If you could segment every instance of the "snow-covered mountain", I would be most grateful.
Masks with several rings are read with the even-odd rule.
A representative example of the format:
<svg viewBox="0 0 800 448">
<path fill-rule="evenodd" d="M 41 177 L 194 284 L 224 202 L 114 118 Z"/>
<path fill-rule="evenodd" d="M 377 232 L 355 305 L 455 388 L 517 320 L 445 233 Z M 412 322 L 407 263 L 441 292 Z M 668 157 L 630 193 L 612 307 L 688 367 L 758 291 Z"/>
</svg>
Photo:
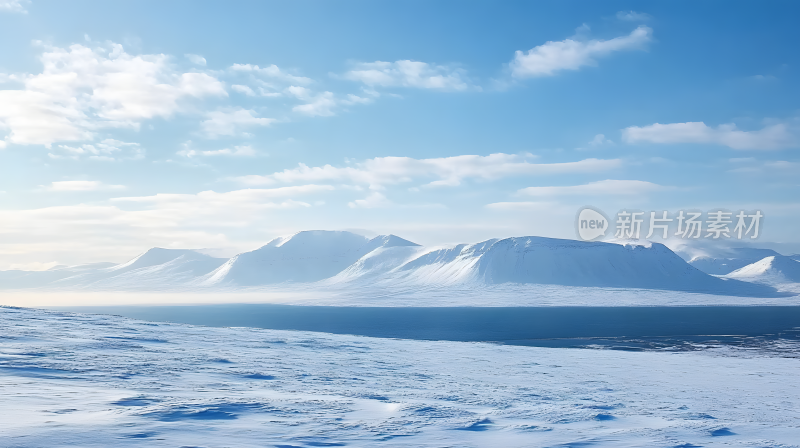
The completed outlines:
<svg viewBox="0 0 800 448">
<path fill-rule="evenodd" d="M 786 256 L 777 255 L 767 257 L 734 271 L 726 276 L 728 278 L 752 282 L 771 284 L 800 283 L 800 262 L 790 257 Z"/>
<path fill-rule="evenodd" d="M 65 278 L 72 277 L 78 275 L 97 271 L 101 269 L 111 267 L 116 264 L 108 262 L 99 262 L 82 265 L 72 266 L 59 266 L 43 271 L 34 271 L 14 270 L 0 271 L 0 289 L 34 288 L 49 284 Z"/>
<path fill-rule="evenodd" d="M 111 266 L 65 268 L 37 273 L 0 272 L 0 288 L 36 287 L 117 290 L 148 290 L 178 288 L 195 290 L 247 288 L 281 284 L 344 288 L 381 288 L 385 291 L 434 287 L 463 287 L 515 284 L 561 285 L 575 287 L 628 288 L 699 292 L 740 296 L 766 297 L 775 293 L 775 289 L 762 284 L 739 281 L 738 277 L 718 278 L 698 270 L 662 244 L 636 241 L 588 242 L 538 237 L 514 237 L 446 247 L 425 248 L 393 235 L 384 235 L 371 238 L 345 231 L 303 231 L 290 236 L 277 238 L 258 249 L 239 254 L 229 259 L 216 258 L 191 250 L 154 248 L 125 263 Z"/>
<path fill-rule="evenodd" d="M 780 254 L 771 249 L 749 248 L 730 248 L 715 256 L 697 256 L 690 259 L 689 264 L 706 273 L 713 275 L 725 275 L 767 257 L 774 256 L 780 256 Z"/>
<path fill-rule="evenodd" d="M 5 289 L 39 287 L 44 286 L 62 288 L 85 287 L 109 289 L 150 289 L 180 285 L 213 271 L 228 260 L 211 257 L 193 250 L 152 248 L 123 264 L 98 263 L 38 272 L 8 271 L 0 271 L 0 287 Z"/>
<path fill-rule="evenodd" d="M 573 286 L 658 289 L 722 293 L 734 295 L 753 293 L 758 288 L 746 283 L 720 279 L 706 274 L 691 266 L 665 246 L 657 243 L 632 241 L 588 242 L 538 237 L 514 237 L 488 240 L 480 243 L 425 251 L 418 248 L 386 248 L 370 253 L 329 281 L 334 282 L 354 282 L 365 281 L 389 286 L 393 284 L 442 285 L 471 283 L 485 285 L 513 283 L 518 284 L 543 284 Z"/>
<path fill-rule="evenodd" d="M 372 239 L 346 231 L 303 231 L 287 237 L 276 238 L 261 248 L 235 256 L 197 282 L 200 285 L 225 285 L 246 286 L 263 285 L 287 282 L 314 282 L 334 276 L 374 250 L 380 248 L 417 246 L 416 244 L 393 235 L 378 236 Z"/>
</svg>

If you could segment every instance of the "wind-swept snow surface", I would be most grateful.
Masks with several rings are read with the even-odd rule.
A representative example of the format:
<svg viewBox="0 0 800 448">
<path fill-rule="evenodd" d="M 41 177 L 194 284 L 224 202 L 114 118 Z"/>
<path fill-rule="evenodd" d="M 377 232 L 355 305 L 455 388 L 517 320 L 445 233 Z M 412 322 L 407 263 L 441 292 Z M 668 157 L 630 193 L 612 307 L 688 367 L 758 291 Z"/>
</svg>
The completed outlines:
<svg viewBox="0 0 800 448">
<path fill-rule="evenodd" d="M 785 341 L 763 350 L 723 347 L 691 352 L 639 352 L 510 346 L 476 343 L 397 340 L 243 328 L 214 328 L 148 323 L 109 316 L 68 314 L 24 309 L 0 308 L 3 330 L 0 347 L 0 445 L 15 447 L 213 446 L 306 448 L 326 446 L 371 447 L 568 447 L 797 447 L 800 439 L 800 389 L 794 386 L 800 364 L 796 343 Z"/>
</svg>

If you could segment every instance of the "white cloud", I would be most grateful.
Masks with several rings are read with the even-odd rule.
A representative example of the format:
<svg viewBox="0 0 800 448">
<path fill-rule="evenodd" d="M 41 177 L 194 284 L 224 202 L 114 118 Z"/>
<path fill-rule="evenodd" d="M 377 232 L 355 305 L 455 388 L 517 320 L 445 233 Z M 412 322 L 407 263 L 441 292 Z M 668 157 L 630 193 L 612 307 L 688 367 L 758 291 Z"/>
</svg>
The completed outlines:
<svg viewBox="0 0 800 448">
<path fill-rule="evenodd" d="M 570 186 L 560 186 L 530 187 L 518 190 L 518 193 L 522 195 L 545 197 L 553 196 L 574 195 L 592 195 L 596 196 L 619 195 L 640 195 L 645 193 L 667 189 L 668 188 L 660 185 L 645 181 L 631 180 L 603 180 L 582 185 Z"/>
<path fill-rule="evenodd" d="M 595 149 L 604 146 L 613 146 L 614 142 L 606 138 L 604 134 L 596 134 L 591 141 L 587 142 L 588 148 L 584 147 L 575 148 L 578 150 Z"/>
<path fill-rule="evenodd" d="M 343 75 L 345 79 L 361 82 L 369 86 L 396 87 L 407 87 L 444 90 L 465 90 L 470 87 L 464 70 L 456 68 L 451 68 L 439 65 L 434 65 L 423 62 L 407 60 L 399 60 L 394 62 L 386 62 L 380 61 L 357 64 L 354 68 Z"/>
<path fill-rule="evenodd" d="M 385 207 L 391 205 L 391 202 L 382 194 L 378 192 L 373 192 L 364 199 L 356 200 L 347 204 L 351 208 L 374 208 Z"/>
<path fill-rule="evenodd" d="M 306 207 L 310 205 L 289 199 L 280 203 L 269 203 L 263 201 L 285 198 L 294 196 L 332 191 L 334 187 L 327 185 L 312 185 L 307 185 L 284 187 L 269 189 L 245 189 L 222 193 L 209 190 L 194 194 L 159 194 L 141 197 L 121 197 L 110 200 L 115 203 L 123 203 L 128 202 L 152 204 L 157 207 L 173 210 L 182 209 L 190 209 L 199 213 L 205 208 L 216 210 L 230 206 L 251 208 L 283 208 Z"/>
<path fill-rule="evenodd" d="M 2 83 L 15 82 L 21 82 L 25 79 L 17 75 L 12 74 L 0 73 L 0 84 Z"/>
<path fill-rule="evenodd" d="M 754 158 L 743 158 L 739 159 L 730 159 L 730 162 L 740 165 L 739 167 L 727 171 L 733 173 L 755 173 L 753 174 L 767 173 L 771 176 L 790 175 L 795 176 L 800 170 L 800 163 L 787 161 L 766 161 L 762 162 L 758 161 Z"/>
<path fill-rule="evenodd" d="M 286 223 L 290 216 L 281 212 L 313 208 L 318 196 L 334 191 L 334 187 L 325 185 L 304 185 L 271 189 L 248 189 L 225 192 L 206 191 L 195 194 L 159 194 L 151 196 L 113 199 L 104 204 L 80 204 L 24 210 L 0 210 L 0 256 L 0 264 L 18 263 L 58 259 L 63 262 L 122 261 L 152 246 L 184 248 L 237 246 L 243 250 L 250 250 L 261 245 L 272 236 L 289 233 L 303 225 Z M 230 241 L 228 235 L 236 239 L 235 244 Z M 315 200 L 303 200 L 308 196 Z"/>
<path fill-rule="evenodd" d="M 616 13 L 617 19 L 625 21 L 640 22 L 648 21 L 652 18 L 649 14 L 632 11 L 620 11 Z"/>
<path fill-rule="evenodd" d="M 185 54 L 185 57 L 192 63 L 196 65 L 202 66 L 206 66 L 207 62 L 205 58 L 199 55 L 193 54 Z"/>
<path fill-rule="evenodd" d="M 628 143 L 655 143 L 660 144 L 699 143 L 720 145 L 740 150 L 770 150 L 796 147 L 800 146 L 797 129 L 784 123 L 770 125 L 756 131 L 744 131 L 737 129 L 736 124 L 723 124 L 716 128 L 710 127 L 702 122 L 687 122 L 683 123 L 662 124 L 658 123 L 642 127 L 632 126 L 623 130 L 623 139 Z"/>
<path fill-rule="evenodd" d="M 596 59 L 619 51 L 641 49 L 651 40 L 652 29 L 646 26 L 640 26 L 626 36 L 622 36 L 608 40 L 594 40 L 584 41 L 572 38 L 557 42 L 549 41 L 526 52 L 516 51 L 515 56 L 510 65 L 512 77 L 523 78 L 542 76 L 551 76 L 562 70 L 577 70 L 583 66 L 598 64 Z"/>
<path fill-rule="evenodd" d="M 232 149 L 228 148 L 217 150 L 198 150 L 186 148 L 177 152 L 178 155 L 190 158 L 200 156 L 255 156 L 257 153 L 251 146 L 247 145 L 236 146 Z"/>
<path fill-rule="evenodd" d="M 244 95 L 251 96 L 256 96 L 256 94 L 253 90 L 253 89 L 248 86 L 244 85 L 233 85 L 232 84 L 231 89 L 239 93 L 246 94 Z"/>
<path fill-rule="evenodd" d="M 107 48 L 89 48 L 78 43 L 67 48 L 47 47 L 41 58 L 44 67 L 42 73 L 25 77 L 23 90 L 0 90 L 0 129 L 10 130 L 5 141 L 17 144 L 40 144 L 49 145 L 56 142 L 93 140 L 98 129 L 126 127 L 137 129 L 142 121 L 156 117 L 169 117 L 182 110 L 186 99 L 227 95 L 222 83 L 211 75 L 193 72 L 180 73 L 173 70 L 166 55 L 129 55 L 120 44 L 109 43 Z"/>
<path fill-rule="evenodd" d="M 277 120 L 270 118 L 259 118 L 254 110 L 249 110 L 241 108 L 236 109 L 220 110 L 209 112 L 206 115 L 207 119 L 202 122 L 201 125 L 206 135 L 212 138 L 220 136 L 234 136 L 240 133 L 244 129 L 256 126 L 268 126 Z"/>
<path fill-rule="evenodd" d="M 71 159 L 78 160 L 84 158 L 91 160 L 113 161 L 118 160 L 136 160 L 143 159 L 145 155 L 145 151 L 138 143 L 128 142 L 124 142 L 113 139 L 105 139 L 100 142 L 93 144 L 84 144 L 75 146 L 65 145 L 57 145 L 51 148 L 51 152 L 47 155 L 52 159 Z"/>
<path fill-rule="evenodd" d="M 588 143 L 590 147 L 591 146 L 595 147 L 605 145 L 613 145 L 613 141 L 610 140 L 606 138 L 604 134 L 598 134 Z"/>
<path fill-rule="evenodd" d="M 43 188 L 48 191 L 66 192 L 85 191 L 119 190 L 126 188 L 122 185 L 108 185 L 98 181 L 56 181 L 51 183 L 51 185 Z"/>
<path fill-rule="evenodd" d="M 337 102 L 334 97 L 334 93 L 327 91 L 308 99 L 309 102 L 305 104 L 294 106 L 292 110 L 299 113 L 310 116 L 330 116 L 334 115 L 333 109 L 337 106 Z"/>
<path fill-rule="evenodd" d="M 554 207 L 558 207 L 558 204 L 553 202 L 539 201 L 534 202 L 526 201 L 521 201 L 517 202 L 500 202 L 487 204 L 485 207 L 490 209 L 502 211 L 552 211 Z"/>
<path fill-rule="evenodd" d="M 367 185 L 374 189 L 378 189 L 385 185 L 409 182 L 419 179 L 434 179 L 427 186 L 456 186 L 466 179 L 476 179 L 491 180 L 511 176 L 528 176 L 550 174 L 603 171 L 615 168 L 621 165 L 621 160 L 587 159 L 575 162 L 540 164 L 528 162 L 524 156 L 497 153 L 486 156 L 466 155 L 442 158 L 420 159 L 405 157 L 381 157 L 367 160 L 354 166 L 336 167 L 329 165 L 318 167 L 312 167 L 302 164 L 295 168 L 263 176 L 254 175 L 235 178 L 240 182 L 247 185 L 266 185 L 278 183 L 317 182 L 323 181 L 340 182 Z"/>
<path fill-rule="evenodd" d="M 18 13 L 27 14 L 28 11 L 26 10 L 24 5 L 31 3 L 29 0 L 0 0 L 0 12 L 4 11 Z"/>
<path fill-rule="evenodd" d="M 342 103 L 347 104 L 368 104 L 374 101 L 374 99 L 369 97 L 360 97 L 356 95 L 352 94 L 348 94 L 344 100 L 341 100 Z"/>
<path fill-rule="evenodd" d="M 295 106 L 291 109 L 295 112 L 310 116 L 330 116 L 335 115 L 337 108 L 343 105 L 367 104 L 373 102 L 372 98 L 362 97 L 350 94 L 343 98 L 337 98 L 332 92 L 326 91 L 321 93 L 315 94 L 310 89 L 299 86 L 290 86 L 284 90 L 288 95 L 293 96 L 306 103 Z"/>
<path fill-rule="evenodd" d="M 244 72 L 251 73 L 289 83 L 304 85 L 314 82 L 310 78 L 292 75 L 283 71 L 275 64 L 262 68 L 257 65 L 245 64 L 233 64 L 230 69 L 236 72 Z"/>
<path fill-rule="evenodd" d="M 764 163 L 765 168 L 782 169 L 796 169 L 800 168 L 800 163 L 796 162 L 782 161 L 769 161 Z"/>
</svg>

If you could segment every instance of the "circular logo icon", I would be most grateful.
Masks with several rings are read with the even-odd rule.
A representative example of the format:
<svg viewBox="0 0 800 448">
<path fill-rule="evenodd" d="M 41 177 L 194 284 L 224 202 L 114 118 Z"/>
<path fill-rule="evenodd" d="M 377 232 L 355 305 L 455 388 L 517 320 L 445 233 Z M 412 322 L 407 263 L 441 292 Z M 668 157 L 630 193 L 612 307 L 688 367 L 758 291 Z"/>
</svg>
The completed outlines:
<svg viewBox="0 0 800 448">
<path fill-rule="evenodd" d="M 609 228 L 609 222 L 605 215 L 600 211 L 594 208 L 588 206 L 580 209 L 577 215 L 576 226 L 577 236 L 584 241 L 591 241 L 603 237 Z"/>
</svg>

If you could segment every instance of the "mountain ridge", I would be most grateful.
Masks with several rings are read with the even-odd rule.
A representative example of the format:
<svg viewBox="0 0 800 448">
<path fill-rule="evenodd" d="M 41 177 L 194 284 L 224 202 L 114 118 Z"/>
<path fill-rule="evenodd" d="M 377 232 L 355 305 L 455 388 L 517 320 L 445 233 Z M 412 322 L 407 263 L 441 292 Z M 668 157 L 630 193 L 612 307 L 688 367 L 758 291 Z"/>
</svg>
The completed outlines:
<svg viewBox="0 0 800 448">
<path fill-rule="evenodd" d="M 273 285 L 335 285 L 358 288 L 424 288 L 430 286 L 532 284 L 614 288 L 665 290 L 731 295 L 773 295 L 777 290 L 760 282 L 748 282 L 732 277 L 715 277 L 695 268 L 664 245 L 644 240 L 616 240 L 608 242 L 589 242 L 532 236 L 512 237 L 446 247 L 424 247 L 394 235 L 381 235 L 371 238 L 345 231 L 311 230 L 273 239 L 255 250 L 240 253 L 228 259 L 212 257 L 194 250 L 153 248 L 126 262 L 111 266 L 63 268 L 42 273 L 17 274 L 0 271 L 0 287 L 38 287 L 119 290 L 190 288 L 198 290 L 263 287 Z"/>
</svg>

